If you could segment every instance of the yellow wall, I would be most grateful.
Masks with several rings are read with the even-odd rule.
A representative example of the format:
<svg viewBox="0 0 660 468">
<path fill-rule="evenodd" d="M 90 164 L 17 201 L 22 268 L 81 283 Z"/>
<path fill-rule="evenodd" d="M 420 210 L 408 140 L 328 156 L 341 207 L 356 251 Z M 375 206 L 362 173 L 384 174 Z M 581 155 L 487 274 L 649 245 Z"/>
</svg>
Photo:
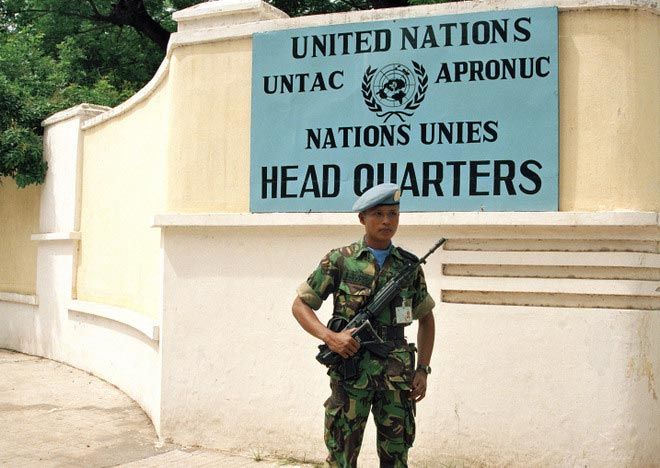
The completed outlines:
<svg viewBox="0 0 660 468">
<path fill-rule="evenodd" d="M 150 227 L 154 214 L 165 212 L 247 212 L 249 208 L 250 100 L 251 86 L 251 38 L 239 38 L 174 47 L 165 78 L 148 99 L 120 116 L 84 131 L 84 159 L 81 225 L 82 237 L 77 286 L 78 298 L 126 307 L 151 315 L 156 313 L 160 291 L 159 231 Z M 660 207 L 659 89 L 658 16 L 641 10 L 567 10 L 559 13 L 560 93 L 560 210 L 565 211 L 596 211 L 617 210 L 658 211 Z"/>
<path fill-rule="evenodd" d="M 564 10 L 559 14 L 560 158 L 560 211 L 590 211 L 623 210 L 656 211 L 660 209 L 660 152 L 659 47 L 660 41 L 658 16 L 643 10 Z M 175 212 L 203 212 L 207 211 L 244 212 L 249 210 L 249 158 L 251 43 L 249 38 L 182 47 L 174 50 L 170 75 L 173 81 L 172 136 L 168 167 L 167 210 Z"/>
<path fill-rule="evenodd" d="M 594 211 L 617 210 L 658 211 L 660 207 L 660 24 L 658 16 L 648 12 L 629 10 L 590 10 L 564 12 L 560 13 L 559 29 L 560 77 L 560 211 Z"/>
<path fill-rule="evenodd" d="M 156 316 L 159 302 L 161 278 L 160 269 L 160 231 L 151 227 L 154 215 L 164 210 L 164 165 L 168 139 L 167 122 L 167 79 L 149 99 L 122 116 L 84 131 L 84 148 L 81 217 L 81 238 L 77 280 L 77 296 L 80 300 L 98 302 L 128 308 L 150 316 Z"/>
<path fill-rule="evenodd" d="M 0 292 L 7 292 L 31 295 L 36 293 L 36 271 L 38 242 L 30 240 L 30 235 L 39 233 L 39 211 L 41 188 L 33 185 L 22 189 L 18 188 L 12 178 L 0 178 Z"/>
<path fill-rule="evenodd" d="M 249 151 L 251 87 L 251 39 L 243 39 L 189 46 L 175 49 L 172 57 L 170 73 L 173 88 L 171 139 L 170 154 L 168 164 L 167 210 L 174 212 L 204 212 L 208 211 L 245 212 L 249 210 Z"/>
</svg>

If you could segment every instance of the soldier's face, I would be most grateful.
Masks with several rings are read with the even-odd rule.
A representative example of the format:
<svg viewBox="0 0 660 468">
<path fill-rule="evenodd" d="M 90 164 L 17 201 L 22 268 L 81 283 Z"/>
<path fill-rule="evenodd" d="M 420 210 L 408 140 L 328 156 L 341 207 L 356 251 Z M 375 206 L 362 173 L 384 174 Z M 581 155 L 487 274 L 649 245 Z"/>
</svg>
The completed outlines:
<svg viewBox="0 0 660 468">
<path fill-rule="evenodd" d="M 367 245 L 374 248 L 387 248 L 389 245 L 398 228 L 399 220 L 399 207 L 396 205 L 379 205 L 359 214 L 360 221 L 365 227 Z"/>
</svg>

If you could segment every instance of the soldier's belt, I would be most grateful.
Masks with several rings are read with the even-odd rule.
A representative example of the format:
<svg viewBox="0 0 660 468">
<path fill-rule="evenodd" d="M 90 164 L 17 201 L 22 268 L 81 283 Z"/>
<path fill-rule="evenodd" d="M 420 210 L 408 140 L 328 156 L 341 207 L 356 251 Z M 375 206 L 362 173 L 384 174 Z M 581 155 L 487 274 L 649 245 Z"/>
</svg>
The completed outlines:
<svg viewBox="0 0 660 468">
<path fill-rule="evenodd" d="M 399 326 L 373 325 L 373 327 L 377 334 L 381 337 L 383 341 L 400 341 L 405 339 L 404 327 Z"/>
</svg>

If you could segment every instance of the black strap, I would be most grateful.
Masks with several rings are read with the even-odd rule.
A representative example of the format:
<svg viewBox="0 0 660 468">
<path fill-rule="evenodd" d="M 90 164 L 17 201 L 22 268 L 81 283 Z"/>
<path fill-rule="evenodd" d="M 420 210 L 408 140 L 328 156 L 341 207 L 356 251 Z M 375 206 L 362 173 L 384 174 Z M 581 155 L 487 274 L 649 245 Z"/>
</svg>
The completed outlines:
<svg viewBox="0 0 660 468">
<path fill-rule="evenodd" d="M 383 340 L 384 341 L 400 341 L 405 339 L 405 334 L 403 326 L 391 326 L 375 324 L 375 326 L 373 323 L 374 329 Z"/>
</svg>

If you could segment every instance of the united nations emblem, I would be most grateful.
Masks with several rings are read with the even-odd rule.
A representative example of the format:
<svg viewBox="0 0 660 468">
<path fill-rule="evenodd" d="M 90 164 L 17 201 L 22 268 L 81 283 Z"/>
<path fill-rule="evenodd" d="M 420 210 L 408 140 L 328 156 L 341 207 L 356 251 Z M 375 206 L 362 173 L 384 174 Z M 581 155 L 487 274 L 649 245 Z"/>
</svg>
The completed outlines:
<svg viewBox="0 0 660 468">
<path fill-rule="evenodd" d="M 375 113 L 380 117 L 385 117 L 385 122 L 394 115 L 404 121 L 405 117 L 410 117 L 423 101 L 428 87 L 428 78 L 424 66 L 412 60 L 413 71 L 404 65 L 397 63 L 387 65 L 379 69 L 368 66 L 362 81 L 362 93 L 364 101 L 369 110 Z"/>
</svg>

